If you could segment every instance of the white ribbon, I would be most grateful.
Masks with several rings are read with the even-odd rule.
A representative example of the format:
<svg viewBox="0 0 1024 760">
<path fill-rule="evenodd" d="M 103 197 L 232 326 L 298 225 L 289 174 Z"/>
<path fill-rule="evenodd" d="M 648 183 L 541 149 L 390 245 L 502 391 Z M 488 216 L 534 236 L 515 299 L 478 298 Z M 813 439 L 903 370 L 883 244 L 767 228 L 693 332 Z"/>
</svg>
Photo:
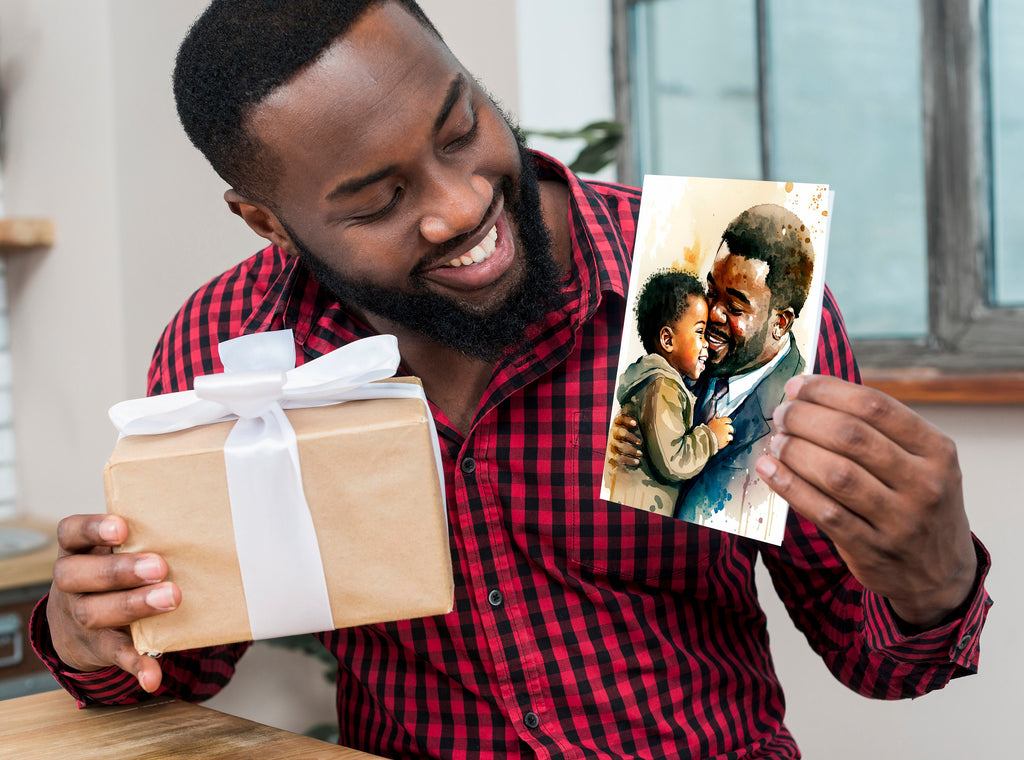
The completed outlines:
<svg viewBox="0 0 1024 760">
<path fill-rule="evenodd" d="M 422 398 L 430 428 L 443 496 L 444 481 L 432 415 L 426 412 L 426 399 L 419 385 L 404 383 L 372 383 L 394 375 L 400 359 L 395 336 L 383 335 L 356 341 L 296 368 L 292 330 L 250 334 L 220 344 L 219 351 L 225 373 L 196 377 L 193 390 L 120 402 L 109 410 L 110 418 L 122 435 L 159 434 L 222 421 L 237 419 L 226 441 L 224 452 L 232 521 L 252 637 L 256 639 L 334 629 L 322 561 L 310 512 L 302 487 L 296 436 L 282 409 L 319 406 L 357 399 L 388 398 Z"/>
</svg>

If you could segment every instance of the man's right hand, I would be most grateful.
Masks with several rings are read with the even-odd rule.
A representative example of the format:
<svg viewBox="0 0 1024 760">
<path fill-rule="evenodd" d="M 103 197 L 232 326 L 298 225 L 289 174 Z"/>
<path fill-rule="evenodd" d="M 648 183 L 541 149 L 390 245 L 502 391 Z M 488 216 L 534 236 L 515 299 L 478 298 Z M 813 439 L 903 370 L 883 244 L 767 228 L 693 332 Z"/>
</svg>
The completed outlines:
<svg viewBox="0 0 1024 760">
<path fill-rule="evenodd" d="M 152 693 L 160 686 L 162 672 L 157 659 L 137 654 L 127 627 L 133 621 L 176 609 L 181 600 L 181 592 L 175 584 L 165 581 L 167 566 L 163 558 L 155 554 L 114 554 L 111 548 L 122 544 L 128 537 L 128 526 L 121 517 L 112 515 L 77 515 L 63 519 L 58 527 L 59 556 L 54 566 L 54 578 L 46 609 L 54 649 L 65 664 L 80 671 L 92 671 L 113 665 L 133 674 L 145 691 Z"/>
<path fill-rule="evenodd" d="M 637 419 L 621 411 L 614 420 L 611 432 L 610 461 L 616 466 L 624 466 L 628 468 L 634 468 L 639 467 L 642 455 L 642 439 Z"/>
</svg>

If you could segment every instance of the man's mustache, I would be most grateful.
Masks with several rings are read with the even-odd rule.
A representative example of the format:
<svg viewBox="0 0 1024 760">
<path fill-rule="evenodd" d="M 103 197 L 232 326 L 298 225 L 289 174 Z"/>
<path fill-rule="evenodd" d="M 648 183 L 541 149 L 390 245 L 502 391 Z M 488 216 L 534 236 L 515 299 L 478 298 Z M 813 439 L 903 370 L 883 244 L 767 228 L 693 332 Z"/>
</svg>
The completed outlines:
<svg viewBox="0 0 1024 760">
<path fill-rule="evenodd" d="M 504 181 L 495 191 L 491 201 L 480 222 L 473 230 L 446 241 L 437 246 L 434 251 L 423 260 L 418 268 L 419 273 L 428 269 L 438 263 L 449 260 L 455 252 L 460 251 L 468 241 L 481 232 L 486 220 L 490 218 L 500 200 L 506 197 L 506 189 Z"/>
<path fill-rule="evenodd" d="M 731 344 L 731 334 L 720 329 L 710 328 L 706 330 L 706 337 L 710 338 L 714 338 L 719 342 Z"/>
</svg>

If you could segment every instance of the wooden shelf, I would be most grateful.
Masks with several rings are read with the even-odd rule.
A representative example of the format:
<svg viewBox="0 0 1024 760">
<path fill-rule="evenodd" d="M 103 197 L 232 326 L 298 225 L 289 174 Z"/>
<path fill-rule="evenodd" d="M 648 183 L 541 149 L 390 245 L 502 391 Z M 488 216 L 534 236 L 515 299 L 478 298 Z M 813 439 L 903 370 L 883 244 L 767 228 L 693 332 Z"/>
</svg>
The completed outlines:
<svg viewBox="0 0 1024 760">
<path fill-rule="evenodd" d="M 42 247 L 53 245 L 55 241 L 55 226 L 52 220 L 45 218 L 0 218 L 0 249 L 26 249 Z"/>
<path fill-rule="evenodd" d="M 885 370 L 864 368 L 862 372 L 864 384 L 882 391 L 904 402 L 915 403 L 992 404 L 1024 404 L 1024 371 L 1011 371 L 968 373 L 954 373 L 922 368 Z"/>
</svg>

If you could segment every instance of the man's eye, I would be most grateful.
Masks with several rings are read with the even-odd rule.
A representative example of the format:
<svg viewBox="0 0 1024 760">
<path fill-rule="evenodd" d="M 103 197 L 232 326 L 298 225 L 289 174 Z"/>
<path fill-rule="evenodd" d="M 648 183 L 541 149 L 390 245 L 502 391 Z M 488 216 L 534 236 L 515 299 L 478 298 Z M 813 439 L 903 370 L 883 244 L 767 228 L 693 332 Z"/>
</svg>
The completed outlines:
<svg viewBox="0 0 1024 760">
<path fill-rule="evenodd" d="M 362 222 L 375 221 L 387 215 L 397 204 L 402 194 L 402 187 L 396 187 L 393 196 L 386 206 L 376 211 L 367 214 L 351 217 L 355 221 Z"/>
<path fill-rule="evenodd" d="M 443 149 L 445 153 L 455 152 L 471 144 L 475 138 L 477 134 L 479 123 L 475 109 L 472 113 L 472 124 L 468 131 L 445 145 Z"/>
</svg>

